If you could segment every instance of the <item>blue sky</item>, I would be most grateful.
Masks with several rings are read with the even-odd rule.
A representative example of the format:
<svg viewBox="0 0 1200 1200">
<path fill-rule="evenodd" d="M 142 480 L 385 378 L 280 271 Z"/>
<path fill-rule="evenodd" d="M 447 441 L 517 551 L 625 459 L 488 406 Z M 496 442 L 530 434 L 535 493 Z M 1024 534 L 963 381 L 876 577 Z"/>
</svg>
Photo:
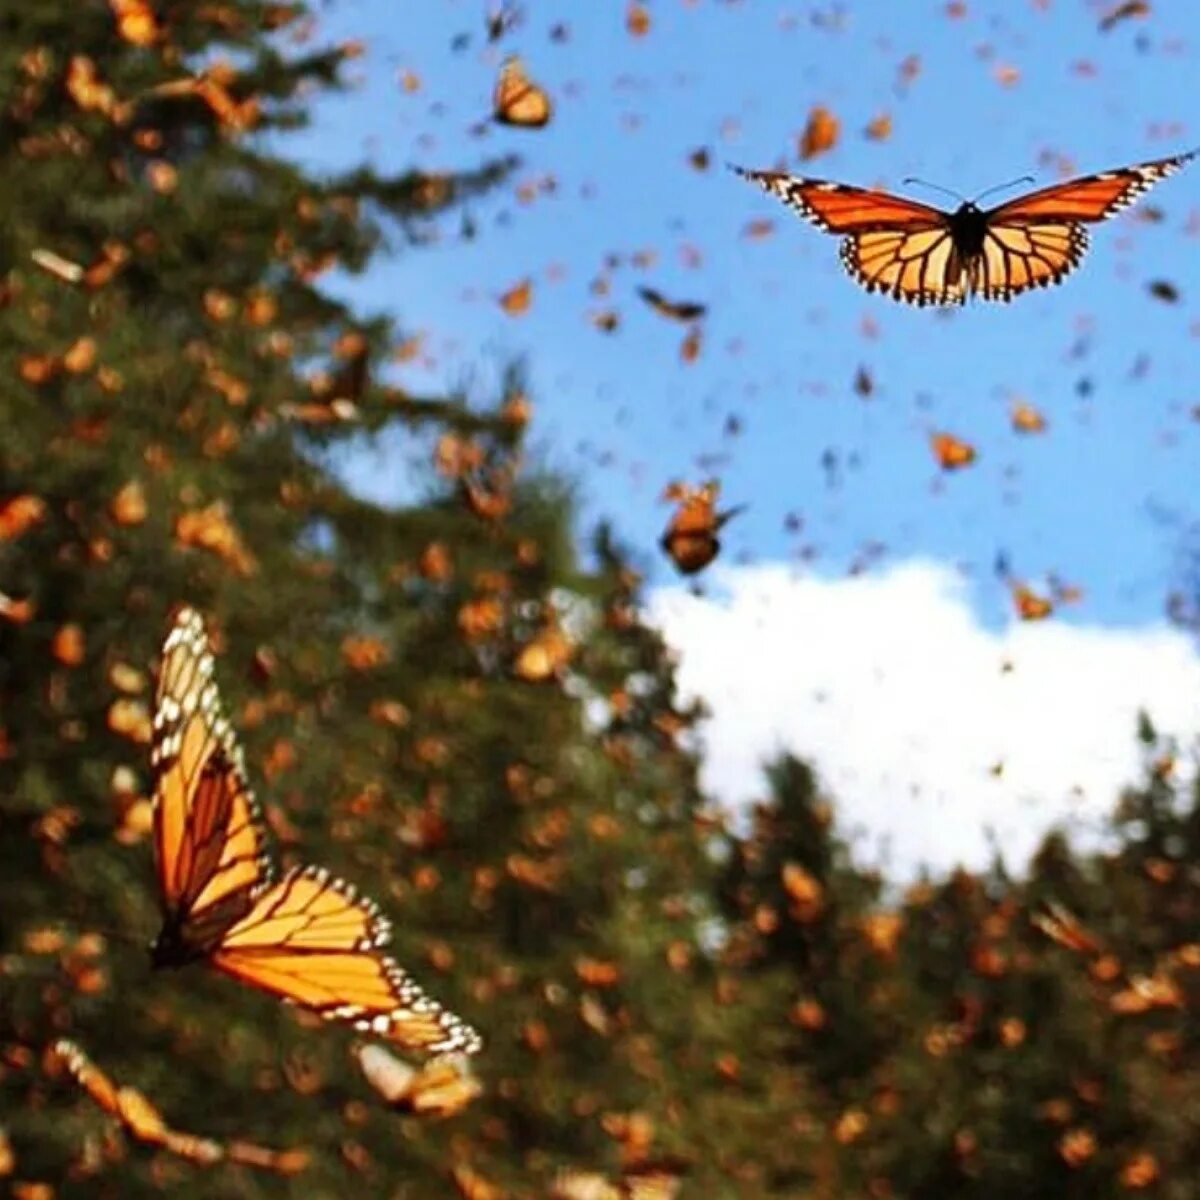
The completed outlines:
<svg viewBox="0 0 1200 1200">
<path fill-rule="evenodd" d="M 703 783 L 734 808 L 762 790 L 761 762 L 786 748 L 812 762 L 837 799 L 840 826 L 862 855 L 899 873 L 985 862 L 998 844 L 1017 867 L 1052 823 L 1095 839 L 1118 793 L 1140 770 L 1133 729 L 1140 709 L 1181 749 L 1180 789 L 1195 777 L 1200 710 L 1200 648 L 1163 622 L 1165 596 L 1178 582 L 1179 529 L 1195 519 L 1200 389 L 1193 380 L 1200 327 L 1200 163 L 1164 182 L 1132 212 L 1096 228 L 1086 262 L 1057 289 L 949 311 L 911 309 L 862 291 L 839 267 L 836 242 L 722 167 L 726 161 L 902 190 L 902 177 L 916 175 L 969 195 L 1028 173 L 1040 182 L 1175 154 L 1200 143 L 1200 124 L 1189 113 L 1200 49 L 1200 6 L 1178 2 L 1100 33 L 1108 0 L 968 0 L 959 19 L 946 0 L 646 0 L 652 28 L 638 39 L 626 29 L 626 0 L 526 0 L 524 22 L 493 47 L 484 36 L 485 0 L 340 0 L 322 11 L 321 37 L 366 42 L 352 91 L 319 107 L 317 125 L 290 147 L 314 166 L 345 167 L 365 157 L 386 171 L 453 169 L 514 152 L 525 160 L 509 187 L 471 206 L 477 237 L 463 241 L 458 217 L 440 224 L 437 244 L 377 264 L 366 278 L 339 281 L 363 307 L 391 312 L 406 333 L 423 335 L 423 359 L 400 368 L 399 380 L 423 395 L 448 386 L 487 400 L 508 361 L 528 362 L 538 455 L 579 483 L 582 527 L 610 517 L 649 573 L 648 613 L 680 655 L 679 686 L 708 700 Z M 681 584 L 655 546 L 669 513 L 658 497 L 668 479 L 720 475 L 728 503 L 747 503 L 699 597 Z M 557 105 L 550 127 L 533 133 L 486 124 L 497 67 L 517 52 Z M 361 489 L 398 502 L 411 497 L 430 446 L 407 437 L 387 439 L 346 466 Z M 1084 589 L 1084 600 L 1036 626 L 1015 622 L 1008 593 L 991 568 L 999 550 L 1034 584 L 1051 571 Z M 662 320 L 636 297 L 639 284 L 709 305 L 700 360 L 680 363 L 684 327 Z M 816 104 L 840 118 L 843 136 L 832 151 L 800 165 L 796 139 Z M 969 470 L 941 477 L 927 440 L 942 429 L 975 443 L 980 461 Z M 1009 425 L 1015 399 L 1033 403 L 1050 423 L 1046 434 L 1021 437 Z M 526 276 L 535 280 L 531 311 L 513 319 L 496 298 Z M 846 573 L 869 543 L 887 547 L 865 577 Z M 863 137 L 866 124 L 886 112 L 894 129 L 885 142 Z M 605 336 L 590 318 L 605 308 L 620 313 L 619 331 Z M 1169 279 L 1182 299 L 1167 305 L 1147 288 Z M 748 223 L 773 221 L 770 238 L 746 240 Z M 714 166 L 698 174 L 688 154 L 707 147 Z M 867 400 L 853 390 L 860 367 L 876 384 Z M 530 204 L 517 188 L 547 181 Z"/>
<path fill-rule="evenodd" d="M 1165 182 L 1148 198 L 1165 219 L 1153 224 L 1127 214 L 1095 230 L 1086 264 L 1057 289 L 951 312 L 910 309 L 862 291 L 840 271 L 836 242 L 721 167 L 726 160 L 893 188 L 914 174 L 969 194 L 1028 172 L 1050 183 L 1064 166 L 1082 173 L 1175 153 L 1200 140 L 1189 106 L 1200 47 L 1200 10 L 1193 4 L 1156 5 L 1154 15 L 1099 33 L 1101 5 L 1081 0 L 966 0 L 966 16 L 952 20 L 945 1 L 788 3 L 651 0 L 651 31 L 636 39 L 625 28 L 625 3 L 526 2 L 524 22 L 493 47 L 483 33 L 484 0 L 440 0 L 400 6 L 385 0 L 341 0 L 322 16 L 321 34 L 367 42 L 356 89 L 328 105 L 299 150 L 315 164 L 345 164 L 364 155 L 384 169 L 446 169 L 511 151 L 525 159 L 510 188 L 472 206 L 480 235 L 464 243 L 450 220 L 437 247 L 394 258 L 351 286 L 363 305 L 393 311 L 408 332 L 424 332 L 431 361 L 400 376 L 416 390 L 465 384 L 482 397 L 506 360 L 527 358 L 537 407 L 534 440 L 548 462 L 580 478 L 586 519 L 610 515 L 662 583 L 672 574 L 653 549 L 669 511 L 657 499 L 667 479 L 720 474 L 726 499 L 752 506 L 727 532 L 730 562 L 796 561 L 803 546 L 816 552 L 808 570 L 838 576 L 868 541 L 886 543 L 888 560 L 920 558 L 964 566 L 977 580 L 970 601 L 989 625 L 1008 619 L 1008 595 L 990 573 L 995 552 L 1006 550 L 1017 574 L 1035 579 L 1052 570 L 1085 589 L 1085 600 L 1061 619 L 1122 626 L 1158 618 L 1174 575 L 1176 536 L 1154 513 L 1192 516 L 1200 426 L 1194 419 L 1200 239 L 1185 228 L 1200 212 L 1200 165 Z M 474 129 L 488 113 L 497 63 L 515 51 L 556 100 L 555 120 L 544 130 Z M 635 297 L 638 284 L 710 305 L 699 362 L 679 362 L 684 327 L 660 319 Z M 833 150 L 801 166 L 795 139 L 817 103 L 840 117 L 843 137 Z M 976 467 L 939 480 L 926 437 L 936 427 L 976 443 Z M 1012 398 L 1034 402 L 1051 424 L 1046 435 L 1020 438 L 1008 426 Z M 368 473 L 401 497 L 409 476 L 402 447 L 389 447 Z M 502 313 L 495 297 L 526 275 L 536 281 L 532 311 L 517 320 Z M 602 301 L 588 292 L 609 253 L 623 256 Z M 522 205 L 514 185 L 550 177 L 556 190 Z M 888 141 L 866 140 L 863 126 L 886 111 L 894 124 Z M 1182 292 L 1178 305 L 1152 298 L 1146 284 L 1165 277 Z M 620 330 L 605 336 L 588 319 L 603 307 L 620 312 Z M 752 219 L 773 219 L 773 235 L 752 243 L 741 232 Z M 877 386 L 865 401 L 851 386 L 863 366 Z M 714 166 L 698 174 L 686 156 L 706 145 Z M 899 65 L 912 54 L 921 62 L 916 79 L 902 85 Z M 827 450 L 842 466 L 832 487 L 821 461 Z M 658 261 L 640 270 L 628 258 L 649 249 Z M 804 516 L 801 534 L 785 531 L 787 512 Z M 400 86 L 405 70 L 421 80 L 415 93 Z M 1007 87 L 996 76 L 1010 66 L 1020 77 Z M 549 33 L 561 21 L 570 35 L 560 44 Z"/>
</svg>

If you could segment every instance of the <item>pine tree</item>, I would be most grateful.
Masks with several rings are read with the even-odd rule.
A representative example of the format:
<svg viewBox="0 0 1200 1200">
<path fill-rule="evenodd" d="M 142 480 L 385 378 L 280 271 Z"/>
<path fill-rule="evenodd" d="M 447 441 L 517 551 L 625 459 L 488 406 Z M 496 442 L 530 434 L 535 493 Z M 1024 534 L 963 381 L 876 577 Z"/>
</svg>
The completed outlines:
<svg viewBox="0 0 1200 1200">
<path fill-rule="evenodd" d="M 3 949 L 4 1091 L 14 1178 L 52 1183 L 58 1195 L 197 1193 L 224 1186 L 241 1196 L 342 1194 L 356 1183 L 391 1194 L 439 1194 L 493 1180 L 530 1195 L 567 1164 L 615 1172 L 693 1142 L 696 1106 L 681 1105 L 697 1040 L 680 1020 L 712 973 L 703 937 L 716 912 L 693 756 L 684 745 L 696 713 L 676 711 L 670 657 L 637 617 L 638 581 L 605 534 L 590 572 L 572 549 L 570 490 L 523 461 L 532 403 L 514 372 L 491 408 L 411 395 L 389 381 L 388 360 L 403 333 L 334 299 L 321 283 L 329 269 L 364 271 L 385 243 L 485 195 L 510 166 L 497 161 L 454 176 L 380 178 L 363 168 L 319 179 L 277 153 L 357 48 L 294 49 L 305 8 L 246 0 L 155 9 L 130 3 L 35 6 L 0 18 L 0 73 L 8 100 L 0 143 L 9 182 L 0 210 L 5 260 L 0 351 L 8 435 L 0 455 L 0 681 Z M 484 1030 L 483 1099 L 447 1123 L 388 1113 L 349 1062 L 350 1031 L 306 1017 L 202 969 L 151 975 L 143 948 L 159 923 L 149 844 L 148 751 L 152 672 L 171 607 L 184 599 L 204 612 L 218 656 L 218 680 L 283 862 L 318 861 L 375 896 L 395 920 L 394 954 L 434 995 Z M 133 1142 L 52 1067 L 45 1048 L 59 1035 L 74 1037 L 116 1081 L 142 1089 L 172 1125 L 229 1144 L 238 1139 L 302 1152 L 260 1170 L 224 1165 L 214 1186 L 202 1169 Z M 435 446 L 422 499 L 392 510 L 355 495 L 332 464 L 398 429 Z"/>
</svg>

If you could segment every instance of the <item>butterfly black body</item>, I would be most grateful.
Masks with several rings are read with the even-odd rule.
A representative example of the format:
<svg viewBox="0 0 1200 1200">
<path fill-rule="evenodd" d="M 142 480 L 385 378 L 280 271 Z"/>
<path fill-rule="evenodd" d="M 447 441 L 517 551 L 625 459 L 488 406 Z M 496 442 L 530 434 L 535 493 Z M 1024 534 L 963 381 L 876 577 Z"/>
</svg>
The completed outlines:
<svg viewBox="0 0 1200 1200">
<path fill-rule="evenodd" d="M 951 237 L 956 251 L 963 259 L 976 258 L 983 254 L 985 240 L 988 230 L 989 214 L 970 201 L 965 201 L 956 211 L 949 215 L 948 221 Z"/>
</svg>

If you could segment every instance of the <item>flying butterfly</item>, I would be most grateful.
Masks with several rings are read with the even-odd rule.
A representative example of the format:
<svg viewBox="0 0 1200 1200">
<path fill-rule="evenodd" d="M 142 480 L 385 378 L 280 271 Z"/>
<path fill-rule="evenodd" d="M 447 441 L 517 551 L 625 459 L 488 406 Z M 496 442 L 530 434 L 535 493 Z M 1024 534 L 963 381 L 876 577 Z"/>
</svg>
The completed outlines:
<svg viewBox="0 0 1200 1200">
<path fill-rule="evenodd" d="M 171 1129 L 159 1111 L 144 1094 L 132 1087 L 119 1085 L 93 1063 L 83 1050 L 72 1041 L 61 1037 L 51 1046 L 51 1061 L 59 1063 L 104 1111 L 117 1119 L 130 1135 L 138 1141 L 161 1147 L 199 1165 L 212 1165 L 224 1158 L 224 1148 L 216 1141 Z"/>
<path fill-rule="evenodd" d="M 737 174 L 760 185 L 826 232 L 842 235 L 841 260 L 848 273 L 868 290 L 921 306 L 963 304 L 971 295 L 1004 302 L 1029 289 L 1058 283 L 1079 264 L 1089 244 L 1085 224 L 1105 220 L 1132 203 L 1158 181 L 1184 167 L 1200 150 L 1078 178 L 1022 195 L 991 209 L 980 209 L 976 201 L 966 200 L 952 213 L 885 192 L 776 172 L 731 167 Z"/>
<path fill-rule="evenodd" d="M 155 1105 L 140 1091 L 132 1087 L 118 1084 L 93 1062 L 78 1044 L 66 1038 L 59 1038 L 50 1048 L 50 1061 L 65 1069 L 104 1111 L 117 1119 L 128 1133 L 137 1140 L 166 1150 L 197 1165 L 210 1166 L 222 1161 L 231 1161 L 293 1176 L 305 1169 L 309 1161 L 308 1152 L 302 1148 L 273 1150 L 240 1140 L 221 1143 L 205 1137 L 171 1128 Z"/>
<path fill-rule="evenodd" d="M 637 290 L 639 296 L 660 315 L 666 318 L 686 323 L 697 320 L 705 316 L 708 307 L 704 304 L 697 302 L 671 300 L 655 289 L 641 285 Z"/>
<path fill-rule="evenodd" d="M 428 997 L 383 950 L 391 928 L 374 903 L 320 867 L 296 867 L 278 878 L 267 850 L 264 821 L 248 782 L 241 751 L 224 716 L 214 676 L 215 664 L 200 615 L 186 606 L 179 611 L 164 645 L 153 726 L 154 836 L 163 925 L 150 953 L 156 967 L 176 967 L 200 961 L 235 979 L 332 1019 L 346 1022 L 412 1050 L 430 1053 L 477 1052 L 482 1041 L 472 1028 Z"/>
<path fill-rule="evenodd" d="M 743 504 L 717 513 L 715 506 L 720 493 L 720 481 L 711 480 L 697 488 L 678 483 L 671 483 L 664 492 L 663 499 L 674 501 L 679 505 L 660 541 L 660 545 L 682 574 L 695 574 L 712 562 L 719 552 L 721 544 L 716 534 L 726 523 L 745 509 Z"/>
<path fill-rule="evenodd" d="M 482 1086 L 471 1071 L 468 1060 L 461 1054 L 437 1056 L 419 1068 L 405 1062 L 380 1046 L 371 1043 L 353 1046 L 352 1052 L 366 1080 L 388 1105 L 398 1110 L 446 1118 L 461 1111 L 482 1094 Z"/>
<path fill-rule="evenodd" d="M 623 1200 L 676 1200 L 681 1191 L 683 1178 L 687 1170 L 687 1164 L 680 1159 L 665 1158 L 647 1161 L 626 1169 L 621 1179 L 621 1193 Z"/>
<path fill-rule="evenodd" d="M 565 1168 L 559 1172 L 553 1184 L 550 1196 L 551 1200 L 622 1200 L 622 1194 L 619 1188 L 599 1173 L 570 1168 Z"/>
<path fill-rule="evenodd" d="M 947 432 L 933 432 L 930 436 L 931 449 L 940 467 L 946 471 L 955 471 L 972 465 L 977 460 L 977 451 L 973 445 Z"/>
<path fill-rule="evenodd" d="M 504 61 L 494 90 L 493 101 L 493 116 L 498 123 L 525 128 L 541 128 L 548 124 L 552 115 L 553 107 L 548 93 L 529 78 L 519 57 L 513 55 Z"/>
</svg>

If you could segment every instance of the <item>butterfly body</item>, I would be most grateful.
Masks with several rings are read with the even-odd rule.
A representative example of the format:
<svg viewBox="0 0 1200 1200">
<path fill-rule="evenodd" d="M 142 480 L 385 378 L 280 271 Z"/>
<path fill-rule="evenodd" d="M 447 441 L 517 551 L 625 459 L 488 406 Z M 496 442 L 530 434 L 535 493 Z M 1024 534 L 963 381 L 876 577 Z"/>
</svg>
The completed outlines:
<svg viewBox="0 0 1200 1200">
<path fill-rule="evenodd" d="M 843 236 L 841 259 L 846 271 L 865 288 L 917 306 L 963 304 L 970 296 L 1006 301 L 1024 291 L 1057 284 L 1079 264 L 1088 246 L 1087 224 L 1105 220 L 1132 203 L 1158 181 L 1180 169 L 1197 155 L 1192 152 L 1074 179 L 1035 191 L 985 210 L 969 200 L 951 212 L 881 191 L 776 172 L 732 168 L 735 172 L 773 194 L 824 231 Z"/>
<path fill-rule="evenodd" d="M 974 203 L 966 200 L 948 219 L 951 237 L 956 252 L 964 259 L 974 259 L 983 253 L 988 226 L 988 215 Z"/>
<path fill-rule="evenodd" d="M 151 965 L 157 969 L 168 969 L 179 968 L 202 960 L 205 956 L 204 949 L 188 941 L 183 932 L 182 923 L 175 921 L 167 921 L 150 947 Z"/>
</svg>

